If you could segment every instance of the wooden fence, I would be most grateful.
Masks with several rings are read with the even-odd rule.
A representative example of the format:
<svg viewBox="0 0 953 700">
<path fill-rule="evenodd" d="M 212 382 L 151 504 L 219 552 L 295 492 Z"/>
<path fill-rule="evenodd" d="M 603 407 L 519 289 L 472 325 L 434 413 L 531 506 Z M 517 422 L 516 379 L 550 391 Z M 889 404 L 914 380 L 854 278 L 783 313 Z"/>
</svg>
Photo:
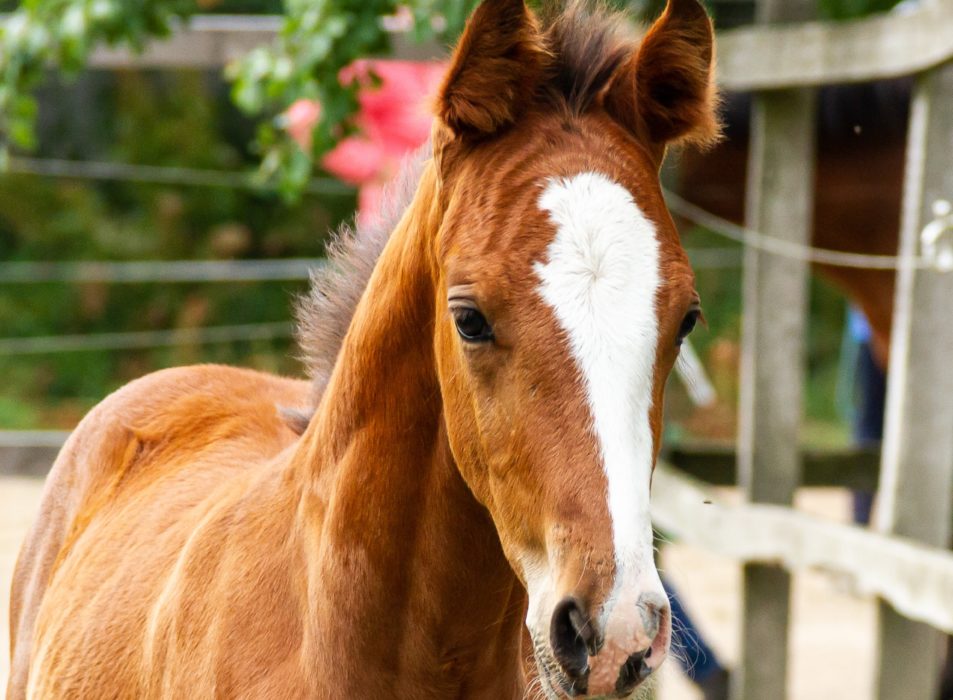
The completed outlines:
<svg viewBox="0 0 953 700">
<path fill-rule="evenodd" d="M 812 21 L 810 0 L 758 0 L 758 25 L 719 34 L 719 78 L 727 89 L 755 92 L 746 225 L 784 244 L 808 246 L 812 205 L 815 92 L 817 85 L 916 74 L 909 138 L 884 443 L 879 472 L 881 504 L 876 532 L 819 521 L 789 508 L 797 486 L 836 483 L 870 487 L 878 482 L 874 454 L 853 452 L 838 456 L 802 454 L 799 445 L 808 270 L 803 258 L 779 256 L 752 246 L 745 253 L 741 425 L 736 476 L 749 501 L 731 508 L 720 504 L 693 478 L 661 464 L 654 488 L 653 516 L 660 527 L 682 540 L 738 559 L 745 565 L 741 663 L 733 693 L 736 700 L 785 698 L 790 587 L 788 571 L 812 567 L 852 576 L 858 589 L 880 596 L 878 700 L 933 700 L 939 664 L 939 629 L 953 634 L 953 556 L 946 550 L 951 536 L 953 472 L 953 323 L 949 323 L 953 276 L 918 265 L 921 232 L 931 220 L 934 201 L 953 196 L 953 0 L 924 0 L 911 11 L 833 25 Z M 100 50 L 93 57 L 95 67 L 215 67 L 270 39 L 279 25 L 275 18 L 196 18 L 168 41 L 151 44 L 142 55 Z M 30 438 L 0 438 L 0 472 L 44 473 L 62 436 L 42 434 L 41 446 L 26 448 Z M 732 481 L 732 454 L 710 453 L 706 458 L 718 482 Z M 700 457 L 690 449 L 670 457 L 690 470 Z"/>
<path fill-rule="evenodd" d="M 798 442 L 806 317 L 806 264 L 803 258 L 780 256 L 752 246 L 746 251 L 738 477 L 750 503 L 733 509 L 703 505 L 711 499 L 684 478 L 663 470 L 654 491 L 656 521 L 682 539 L 735 556 L 745 563 L 741 661 L 733 693 L 736 700 L 785 698 L 790 588 L 788 570 L 818 566 L 852 576 L 860 589 L 880 595 L 877 696 L 881 700 L 934 699 L 940 663 L 938 628 L 953 633 L 953 557 L 946 549 L 950 539 L 953 487 L 953 324 L 946 323 L 953 294 L 953 275 L 918 265 L 921 233 L 933 217 L 933 203 L 953 196 L 953 1 L 925 0 L 912 11 L 849 23 L 812 23 L 810 0 L 758 0 L 758 26 L 726 32 L 719 39 L 720 77 L 728 88 L 754 91 L 746 225 L 773 239 L 805 248 L 810 240 L 814 171 L 815 85 L 917 74 L 909 131 L 884 443 L 881 459 L 878 533 L 820 522 L 788 509 L 802 473 Z"/>
<path fill-rule="evenodd" d="M 58 431 L 0 431 L 0 476 L 45 477 L 53 463 L 58 452 L 69 433 Z"/>
</svg>

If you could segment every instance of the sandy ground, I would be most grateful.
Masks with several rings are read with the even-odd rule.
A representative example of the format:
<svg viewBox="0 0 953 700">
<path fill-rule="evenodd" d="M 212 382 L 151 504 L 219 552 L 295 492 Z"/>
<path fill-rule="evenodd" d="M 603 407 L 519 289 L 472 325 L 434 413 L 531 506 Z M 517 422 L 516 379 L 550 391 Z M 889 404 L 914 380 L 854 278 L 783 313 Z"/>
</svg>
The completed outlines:
<svg viewBox="0 0 953 700">
<path fill-rule="evenodd" d="M 855 599 L 845 594 L 837 582 L 822 574 L 798 575 L 795 580 L 789 682 L 789 697 L 795 700 L 860 700 L 871 697 L 872 662 L 874 647 L 874 607 L 871 601 Z M 739 568 L 734 563 L 683 545 L 674 544 L 665 547 L 662 564 L 718 654 L 729 666 L 737 657 L 738 641 L 736 619 L 739 606 Z M 5 689 L 8 670 L 8 596 L 11 574 L 19 544 L 36 510 L 42 484 L 39 480 L 0 478 L 0 590 L 4 591 L 0 612 L 0 687 Z M 828 517 L 842 520 L 847 512 L 847 494 L 834 490 L 806 490 L 799 495 L 798 507 Z M 694 700 L 702 696 L 681 676 L 676 664 L 667 662 L 658 692 L 661 700 Z"/>
</svg>

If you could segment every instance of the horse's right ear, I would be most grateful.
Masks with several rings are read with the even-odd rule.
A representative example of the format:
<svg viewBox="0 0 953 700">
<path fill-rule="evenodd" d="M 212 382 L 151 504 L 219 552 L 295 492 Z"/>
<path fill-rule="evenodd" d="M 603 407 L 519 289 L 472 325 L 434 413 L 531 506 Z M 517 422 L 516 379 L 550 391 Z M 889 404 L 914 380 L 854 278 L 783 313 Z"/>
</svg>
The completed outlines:
<svg viewBox="0 0 953 700">
<path fill-rule="evenodd" d="M 436 109 L 438 118 L 458 136 L 489 136 L 515 121 L 525 102 L 533 93 L 549 58 L 535 17 L 522 0 L 483 0 L 469 20 L 452 58 L 451 65 L 438 95 Z"/>
</svg>

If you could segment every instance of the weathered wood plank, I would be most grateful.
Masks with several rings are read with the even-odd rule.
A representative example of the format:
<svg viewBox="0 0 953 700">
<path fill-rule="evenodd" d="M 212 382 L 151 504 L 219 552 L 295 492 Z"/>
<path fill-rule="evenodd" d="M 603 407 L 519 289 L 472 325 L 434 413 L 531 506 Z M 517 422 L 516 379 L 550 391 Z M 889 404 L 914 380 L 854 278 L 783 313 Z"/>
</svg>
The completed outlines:
<svg viewBox="0 0 953 700">
<path fill-rule="evenodd" d="M 91 54 L 89 67 L 103 69 L 144 68 L 177 68 L 218 69 L 258 47 L 272 43 L 282 24 L 282 18 L 278 16 L 226 15 L 198 15 L 176 27 L 169 37 L 149 42 L 140 54 L 125 48 L 99 47 Z"/>
<path fill-rule="evenodd" d="M 16 476 L 45 477 L 69 433 L 60 431 L 0 431 L 0 476 Z"/>
<path fill-rule="evenodd" d="M 953 148 L 953 63 L 919 77 L 914 94 L 907 151 L 904 210 L 900 244 L 901 266 L 898 272 L 889 375 L 878 528 L 936 546 L 949 546 L 953 495 L 953 328 L 949 321 L 953 287 L 953 273 L 915 269 L 911 259 L 920 252 L 920 233 L 931 218 L 934 201 L 953 198 L 953 170 L 950 159 Z M 887 605 L 880 605 L 877 692 L 880 700 L 935 698 L 939 667 L 939 635 L 928 627 L 903 618 Z"/>
<path fill-rule="evenodd" d="M 125 48 L 100 47 L 93 52 L 89 62 L 89 67 L 103 69 L 150 68 L 171 68 L 218 69 L 258 47 L 268 45 L 274 41 L 283 23 L 283 17 L 272 15 L 197 15 L 179 25 L 169 37 L 149 42 L 140 54 Z M 406 32 L 393 34 L 395 56 L 410 60 L 423 60 L 444 57 L 446 53 L 445 47 L 435 41 L 415 43 Z"/>
<path fill-rule="evenodd" d="M 864 81 L 916 73 L 940 64 L 953 56 L 953 0 L 938 0 L 933 3 L 921 3 L 912 9 L 850 22 L 811 22 L 787 26 L 742 28 L 720 32 L 718 36 L 719 80 L 729 90 L 748 91 L 761 89 Z"/>
<path fill-rule="evenodd" d="M 743 327 L 741 369 L 741 403 L 739 413 L 738 480 L 748 500 L 789 506 L 800 478 L 798 452 L 806 327 L 808 266 L 802 261 L 767 254 L 751 246 L 745 250 L 743 284 Z M 753 102 L 752 125 L 747 187 L 746 226 L 789 242 L 806 245 L 810 243 L 813 200 L 815 93 L 808 88 L 757 94 Z M 782 699 L 786 694 L 790 583 L 787 573 L 769 565 L 747 564 L 743 571 L 740 663 L 733 680 L 733 700 Z M 814 4 L 808 0 L 759 0 L 756 13 L 761 24 L 810 18 Z"/>
<path fill-rule="evenodd" d="M 872 492 L 877 490 L 880 459 L 879 450 L 847 448 L 834 450 L 801 450 L 799 458 L 801 477 L 799 486 L 812 487 L 838 487 L 856 489 Z M 731 486 L 737 484 L 737 456 L 733 447 L 701 444 L 684 444 L 663 449 L 663 458 L 682 472 L 715 486 Z"/>
<path fill-rule="evenodd" d="M 819 570 L 850 577 L 853 588 L 860 594 L 881 596 L 909 618 L 927 623 L 953 634 L 953 554 L 943 549 L 928 547 L 908 539 L 887 536 L 862 528 L 823 520 L 786 507 L 760 504 L 725 505 L 695 480 L 680 474 L 666 463 L 660 463 L 653 478 L 652 515 L 655 526 L 675 539 L 711 552 L 746 562 L 779 563 L 790 571 Z M 910 700 L 920 696 L 906 695 Z"/>
</svg>

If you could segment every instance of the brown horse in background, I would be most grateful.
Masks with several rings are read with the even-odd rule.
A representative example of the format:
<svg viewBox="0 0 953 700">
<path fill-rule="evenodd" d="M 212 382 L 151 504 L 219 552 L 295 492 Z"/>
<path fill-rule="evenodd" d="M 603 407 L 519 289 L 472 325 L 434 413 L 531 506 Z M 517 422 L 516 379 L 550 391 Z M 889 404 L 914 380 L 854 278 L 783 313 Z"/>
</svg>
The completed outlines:
<svg viewBox="0 0 953 700">
<path fill-rule="evenodd" d="M 618 19 L 578 4 L 541 22 L 520 0 L 485 0 L 469 22 L 437 100 L 431 155 L 422 162 L 412 199 L 389 235 L 360 234 L 346 242 L 303 314 L 318 385 L 213 365 L 167 370 L 129 384 L 95 407 L 70 437 L 48 478 L 40 514 L 18 560 L 12 595 L 12 677 L 7 697 L 519 698 L 534 690 L 550 697 L 627 696 L 665 660 L 671 636 L 670 611 L 653 560 L 648 490 L 660 440 L 663 389 L 681 343 L 700 315 L 691 270 L 661 195 L 657 174 L 668 143 L 710 141 L 718 132 L 712 106 L 712 25 L 696 0 L 674 0 L 637 46 Z M 314 409 L 301 431 L 275 407 L 308 407 L 316 394 Z M 523 665 L 529 643 L 537 666 L 531 682 Z"/>
<path fill-rule="evenodd" d="M 897 255 L 911 83 L 909 78 L 858 85 L 820 88 L 818 99 L 816 167 L 812 246 L 854 253 Z M 743 222 L 750 119 L 750 98 L 734 94 L 727 98 L 724 111 L 725 138 L 711 150 L 685 152 L 678 161 L 678 191 L 690 202 L 734 223 Z M 870 322 L 875 359 L 885 368 L 888 351 L 894 299 L 894 271 L 817 265 L 818 272 L 839 287 L 864 313 Z"/>
</svg>

